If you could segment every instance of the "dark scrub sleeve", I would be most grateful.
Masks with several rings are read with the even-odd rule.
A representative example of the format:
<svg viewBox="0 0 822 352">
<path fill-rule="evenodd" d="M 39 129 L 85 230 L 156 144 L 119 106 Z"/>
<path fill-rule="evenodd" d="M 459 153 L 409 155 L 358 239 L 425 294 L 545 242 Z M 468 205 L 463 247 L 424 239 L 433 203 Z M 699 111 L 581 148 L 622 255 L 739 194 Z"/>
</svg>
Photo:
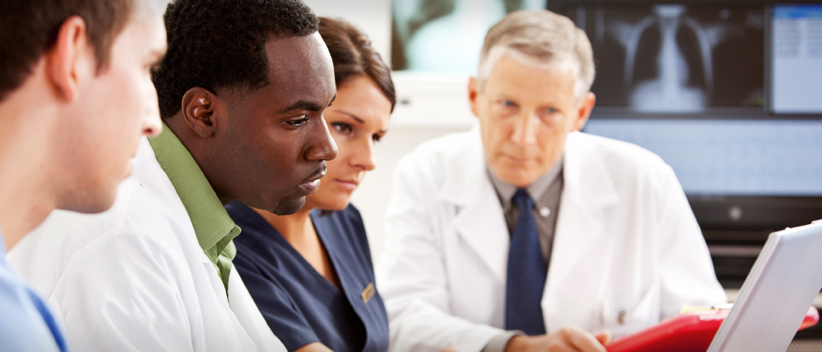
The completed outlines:
<svg viewBox="0 0 822 352">
<path fill-rule="evenodd" d="M 273 332 L 288 331 L 288 334 L 276 334 L 290 352 L 312 343 L 320 341 L 296 304 L 276 280 L 275 278 L 266 277 L 254 263 L 255 260 L 261 260 L 253 254 L 244 256 L 237 256 L 234 261 L 234 265 L 238 270 L 242 270 L 242 279 L 249 292 L 255 292 L 254 299 L 256 305 L 266 307 L 260 311 Z"/>
</svg>

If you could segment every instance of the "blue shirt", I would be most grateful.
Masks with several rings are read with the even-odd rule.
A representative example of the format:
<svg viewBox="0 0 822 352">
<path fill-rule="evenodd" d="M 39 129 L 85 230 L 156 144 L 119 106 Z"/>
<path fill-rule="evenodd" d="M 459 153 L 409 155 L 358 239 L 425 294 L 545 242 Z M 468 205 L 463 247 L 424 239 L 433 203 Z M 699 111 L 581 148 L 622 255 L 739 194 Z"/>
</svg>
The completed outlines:
<svg viewBox="0 0 822 352">
<path fill-rule="evenodd" d="M 67 347 L 61 330 L 44 302 L 11 266 L 6 262 L 6 249 L 0 232 L 0 350 L 17 352 L 30 351 L 34 352 L 51 351 L 67 351 Z"/>
<path fill-rule="evenodd" d="M 322 216 L 319 211 L 312 212 L 311 218 L 317 233 L 324 246 L 341 284 L 342 291 L 317 272 L 265 219 L 253 210 L 239 202 L 232 202 L 226 206 L 228 213 L 242 229 L 242 234 L 235 239 L 237 253 L 234 263 L 245 284 L 272 331 L 285 345 L 290 352 L 311 343 L 319 342 L 337 352 L 357 351 L 380 352 L 387 350 L 389 341 L 388 320 L 383 301 L 376 290 L 372 263 L 368 243 L 360 214 L 352 205 L 343 210 Z"/>
</svg>

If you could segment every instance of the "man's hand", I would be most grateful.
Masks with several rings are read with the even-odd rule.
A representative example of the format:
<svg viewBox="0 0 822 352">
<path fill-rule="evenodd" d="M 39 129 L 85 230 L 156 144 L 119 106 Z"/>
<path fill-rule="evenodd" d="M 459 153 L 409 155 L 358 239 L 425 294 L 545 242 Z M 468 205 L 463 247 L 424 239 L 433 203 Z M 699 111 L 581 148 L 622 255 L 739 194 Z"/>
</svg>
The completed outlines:
<svg viewBox="0 0 822 352">
<path fill-rule="evenodd" d="M 565 327 L 560 330 L 548 335 L 532 336 L 514 336 L 508 343 L 504 352 L 528 352 L 532 351 L 549 352 L 606 352 L 606 349 L 602 346 L 611 342 L 611 334 L 608 330 L 592 334 L 576 327 Z"/>
</svg>

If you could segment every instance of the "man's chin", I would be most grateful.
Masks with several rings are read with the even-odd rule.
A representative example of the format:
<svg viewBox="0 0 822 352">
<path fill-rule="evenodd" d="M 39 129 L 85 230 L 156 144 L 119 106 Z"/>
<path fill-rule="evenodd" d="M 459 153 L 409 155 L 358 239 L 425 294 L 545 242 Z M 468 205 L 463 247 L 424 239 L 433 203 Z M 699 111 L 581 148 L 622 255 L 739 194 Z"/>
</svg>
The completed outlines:
<svg viewBox="0 0 822 352">
<path fill-rule="evenodd" d="M 271 212 L 277 215 L 289 215 L 293 214 L 302 209 L 305 204 L 305 196 L 294 198 L 285 198 L 280 201 Z"/>
<path fill-rule="evenodd" d="M 78 197 L 69 201 L 64 204 L 58 205 L 57 209 L 66 210 L 87 214 L 95 214 L 104 212 L 110 209 L 114 204 L 117 193 L 117 189 L 116 188 L 109 192 L 102 192 L 104 193 L 88 197 Z"/>
<path fill-rule="evenodd" d="M 495 172 L 495 175 L 502 181 L 509 184 L 519 187 L 526 187 L 538 179 L 540 175 L 533 171 L 513 168 L 499 172 Z"/>
</svg>

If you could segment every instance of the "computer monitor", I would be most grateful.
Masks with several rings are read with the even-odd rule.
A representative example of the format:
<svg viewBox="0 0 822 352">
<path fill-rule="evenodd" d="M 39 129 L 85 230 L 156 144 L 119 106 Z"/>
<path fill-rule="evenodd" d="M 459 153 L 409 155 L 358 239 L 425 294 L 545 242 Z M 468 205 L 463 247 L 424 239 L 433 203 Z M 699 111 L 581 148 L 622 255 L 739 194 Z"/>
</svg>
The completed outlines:
<svg viewBox="0 0 822 352">
<path fill-rule="evenodd" d="M 746 276 L 769 233 L 785 227 L 806 224 L 822 216 L 822 1 L 682 1 L 678 2 L 631 0 L 604 1 L 565 0 L 549 1 L 548 8 L 569 17 L 586 32 L 592 44 L 597 68 L 597 78 L 591 90 L 597 95 L 597 104 L 584 130 L 589 133 L 631 142 L 654 152 L 673 168 L 685 191 L 711 250 L 719 279 L 725 287 L 738 288 Z"/>
</svg>

